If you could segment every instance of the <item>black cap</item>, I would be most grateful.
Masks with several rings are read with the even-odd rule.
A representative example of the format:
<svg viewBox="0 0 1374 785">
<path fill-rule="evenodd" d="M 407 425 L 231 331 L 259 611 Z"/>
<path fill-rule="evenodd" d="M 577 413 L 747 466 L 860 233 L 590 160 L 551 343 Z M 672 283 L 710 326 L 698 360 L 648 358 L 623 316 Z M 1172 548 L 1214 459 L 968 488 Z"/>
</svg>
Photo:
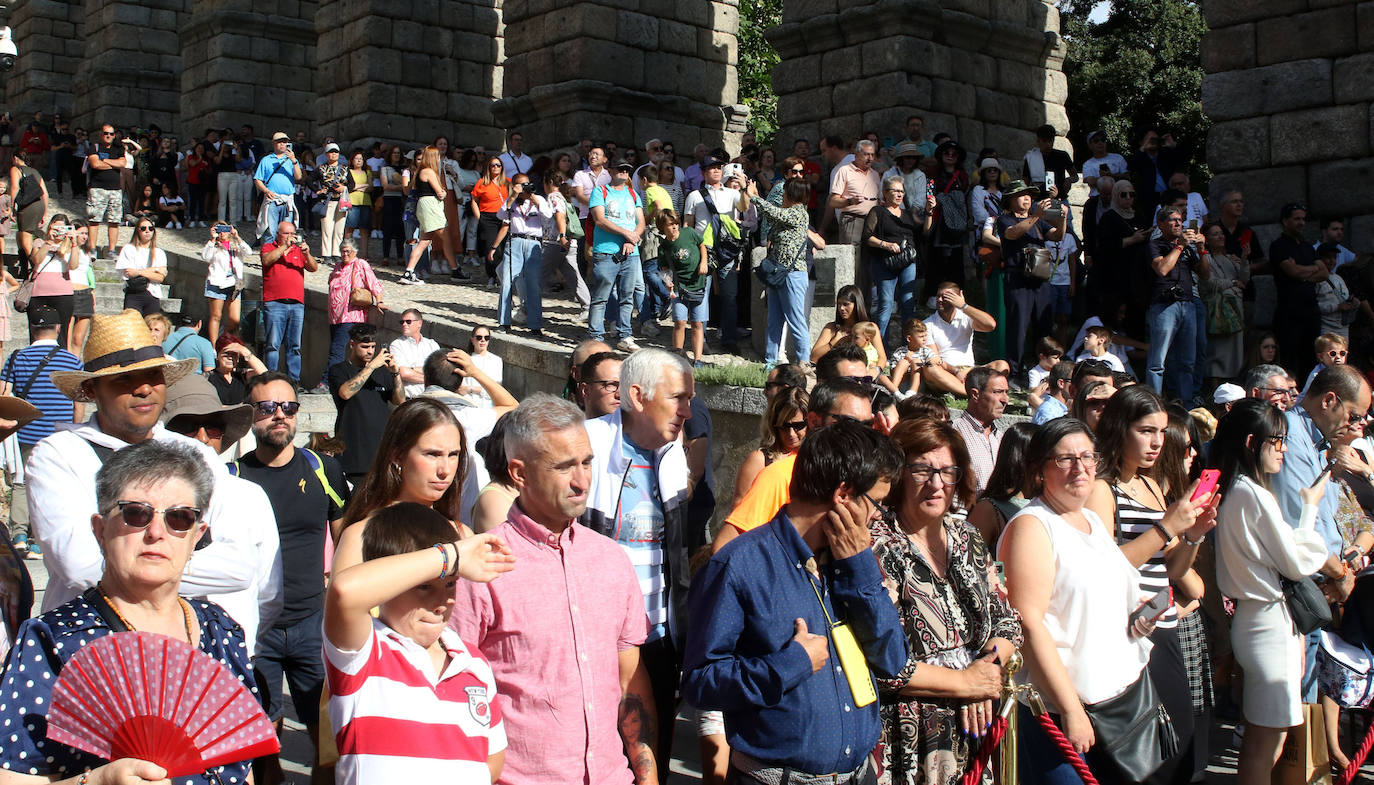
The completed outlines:
<svg viewBox="0 0 1374 785">
<path fill-rule="evenodd" d="M 713 156 L 705 159 L 702 165 L 703 170 L 715 167 L 722 167 L 725 165 L 726 161 Z"/>
<path fill-rule="evenodd" d="M 30 327 L 37 327 L 60 326 L 60 318 L 57 310 L 51 306 L 43 305 L 39 305 L 29 309 L 27 314 Z"/>
<path fill-rule="evenodd" d="M 615 166 L 615 171 L 621 171 L 634 172 L 634 165 L 627 162 L 622 161 Z"/>
</svg>

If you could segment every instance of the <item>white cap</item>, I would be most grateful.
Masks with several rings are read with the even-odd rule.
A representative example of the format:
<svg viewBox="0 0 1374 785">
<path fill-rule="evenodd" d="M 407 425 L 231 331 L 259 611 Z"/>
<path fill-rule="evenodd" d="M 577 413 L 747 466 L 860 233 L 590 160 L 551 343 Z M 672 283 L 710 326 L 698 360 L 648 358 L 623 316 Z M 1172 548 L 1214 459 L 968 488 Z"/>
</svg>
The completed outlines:
<svg viewBox="0 0 1374 785">
<path fill-rule="evenodd" d="M 996 168 L 1000 170 L 1001 168 L 999 161 L 994 158 L 984 158 L 979 165 L 978 169 Z"/>
<path fill-rule="evenodd" d="M 1214 404 L 1221 405 L 1236 402 L 1246 397 L 1244 389 L 1237 385 L 1230 383 L 1223 383 L 1216 388 L 1213 395 L 1213 400 Z"/>
</svg>

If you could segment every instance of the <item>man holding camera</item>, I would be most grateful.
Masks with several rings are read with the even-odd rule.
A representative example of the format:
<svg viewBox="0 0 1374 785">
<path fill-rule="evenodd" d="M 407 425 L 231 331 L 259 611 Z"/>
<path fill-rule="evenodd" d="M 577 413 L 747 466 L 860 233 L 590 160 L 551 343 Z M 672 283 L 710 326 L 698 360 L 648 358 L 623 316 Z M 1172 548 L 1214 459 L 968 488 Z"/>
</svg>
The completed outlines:
<svg viewBox="0 0 1374 785">
<path fill-rule="evenodd" d="M 263 195 L 264 205 L 259 218 L 260 237 L 265 243 L 271 236 L 271 229 L 281 224 L 295 219 L 294 199 L 297 182 L 302 179 L 303 171 L 297 159 L 288 135 L 280 130 L 272 137 L 273 153 L 263 157 L 259 162 L 254 177 L 254 187 Z M 298 379 L 298 370 L 291 375 Z"/>
<path fill-rule="evenodd" d="M 1193 228 L 1184 228 L 1182 212 L 1176 207 L 1167 206 L 1160 209 L 1157 216 L 1159 237 L 1151 241 L 1153 282 L 1151 303 L 1147 311 L 1150 342 L 1147 364 L 1147 383 L 1158 394 L 1163 394 L 1163 375 L 1166 355 L 1175 365 L 1174 391 L 1183 402 L 1191 402 L 1200 380 L 1194 379 L 1196 331 L 1205 327 L 1198 324 L 1195 301 L 1198 297 L 1193 275 L 1202 281 L 1210 278 L 1209 259 L 1202 234 Z"/>
<path fill-rule="evenodd" d="M 589 195 L 589 212 L 594 224 L 591 299 L 589 311 L 589 338 L 601 340 L 604 329 L 605 310 L 613 288 L 618 287 L 618 310 L 615 324 L 621 340 L 616 346 L 622 351 L 631 352 L 640 349 L 632 336 L 631 320 L 636 272 L 639 268 L 638 244 L 643 237 L 646 226 L 642 202 L 628 183 L 633 165 L 622 163 L 616 167 L 609 184 L 595 187 Z"/>
<path fill-rule="evenodd" d="M 338 414 L 334 434 L 347 445 L 339 458 L 346 476 L 355 488 L 369 470 L 380 443 L 390 412 L 388 404 L 398 405 L 405 402 L 404 386 L 399 379 L 397 363 L 388 348 L 377 349 L 376 328 L 369 324 L 361 323 L 350 328 L 347 359 L 331 367 L 326 375 Z"/>
<path fill-rule="evenodd" d="M 118 242 L 118 233 L 123 214 L 123 207 L 120 177 L 123 170 L 133 166 L 132 157 L 128 155 L 124 140 L 117 140 L 114 127 L 109 124 L 102 124 L 98 138 L 87 158 L 88 166 L 87 216 L 90 226 L 87 250 L 94 256 L 98 224 L 106 225 L 108 243 L 107 248 L 108 258 L 114 259 Z"/>
<path fill-rule="evenodd" d="M 737 232 L 732 234 L 725 228 L 726 219 L 736 223 L 749 208 L 749 197 L 745 189 L 747 180 L 737 166 L 728 179 L 724 177 L 725 161 L 711 156 L 702 164 L 702 185 L 687 195 L 684 206 L 683 224 L 705 237 L 710 227 L 711 233 L 707 246 L 714 275 L 718 283 L 719 303 L 710 310 L 719 314 L 719 331 L 722 351 L 738 354 L 737 340 L 741 337 L 737 328 L 738 312 L 736 301 L 740 265 L 748 263 L 745 247 Z"/>
<path fill-rule="evenodd" d="M 304 276 L 306 271 L 315 271 L 319 266 L 303 238 L 297 235 L 295 226 L 289 221 L 282 220 L 277 226 L 275 239 L 263 244 L 261 251 L 263 298 L 267 334 L 264 360 L 269 370 L 279 370 L 279 350 L 284 349 L 286 356 L 286 372 L 299 386 L 301 369 L 300 347 L 304 318 Z"/>
</svg>

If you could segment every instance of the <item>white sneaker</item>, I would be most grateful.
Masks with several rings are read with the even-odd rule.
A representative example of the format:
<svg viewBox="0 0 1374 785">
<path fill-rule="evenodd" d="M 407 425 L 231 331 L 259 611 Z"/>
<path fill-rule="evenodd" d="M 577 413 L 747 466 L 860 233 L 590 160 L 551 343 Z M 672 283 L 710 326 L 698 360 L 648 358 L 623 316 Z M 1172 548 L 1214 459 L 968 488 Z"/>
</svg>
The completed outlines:
<svg viewBox="0 0 1374 785">
<path fill-rule="evenodd" d="M 641 348 L 634 339 L 633 337 L 627 336 L 619 341 L 617 345 L 618 350 L 629 353 L 637 351 Z"/>
<path fill-rule="evenodd" d="M 381 230 L 373 230 L 369 236 L 373 239 L 382 239 L 383 237 Z"/>
<path fill-rule="evenodd" d="M 398 282 L 404 285 L 423 285 L 424 281 L 418 278 L 413 271 L 409 270 L 403 273 Z"/>
</svg>

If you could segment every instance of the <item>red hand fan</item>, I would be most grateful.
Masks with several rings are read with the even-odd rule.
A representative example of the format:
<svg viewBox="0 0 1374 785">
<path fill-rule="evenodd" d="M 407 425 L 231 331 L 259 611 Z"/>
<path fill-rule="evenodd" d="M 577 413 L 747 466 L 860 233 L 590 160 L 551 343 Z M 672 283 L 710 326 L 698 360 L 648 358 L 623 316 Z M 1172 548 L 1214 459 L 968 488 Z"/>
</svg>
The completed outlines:
<svg viewBox="0 0 1374 785">
<path fill-rule="evenodd" d="M 128 757 L 154 762 L 166 769 L 168 778 L 199 774 L 210 768 L 276 753 L 281 749 L 272 724 L 250 692 L 221 663 L 185 643 L 154 633 L 132 631 L 107 635 L 86 646 L 69 660 L 54 685 L 48 719 L 48 738 L 111 761 Z"/>
</svg>

